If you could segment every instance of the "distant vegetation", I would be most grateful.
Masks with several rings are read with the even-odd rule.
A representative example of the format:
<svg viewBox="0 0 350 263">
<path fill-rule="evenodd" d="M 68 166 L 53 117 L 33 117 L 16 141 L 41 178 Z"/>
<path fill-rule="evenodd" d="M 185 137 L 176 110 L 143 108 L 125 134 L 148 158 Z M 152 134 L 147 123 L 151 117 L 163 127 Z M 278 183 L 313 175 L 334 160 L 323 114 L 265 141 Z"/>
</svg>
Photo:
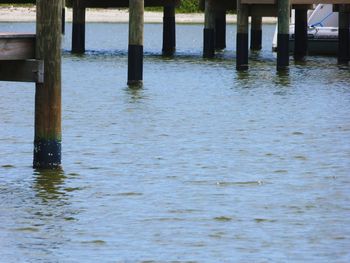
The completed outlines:
<svg viewBox="0 0 350 263">
<path fill-rule="evenodd" d="M 180 5 L 177 9 L 177 12 L 180 13 L 191 13 L 200 12 L 199 5 L 199 0 L 182 0 Z M 35 3 L 35 0 L 14 0 L 13 2 L 16 4 L 0 4 L 0 6 L 12 5 L 16 5 L 31 4 Z M 147 10 L 152 11 L 160 11 L 163 9 L 161 8 L 147 8 Z M 66 4 L 69 6 L 71 6 L 72 2 L 72 0 L 66 0 Z"/>
<path fill-rule="evenodd" d="M 36 0 L 13 0 L 13 3 L 8 4 L 4 4 L 2 5 L 6 5 L 21 4 L 32 4 L 36 2 Z"/>
<path fill-rule="evenodd" d="M 182 2 L 177 11 L 181 13 L 188 13 L 199 12 L 199 0 L 182 0 Z"/>
<path fill-rule="evenodd" d="M 193 13 L 200 12 L 199 3 L 200 0 L 182 0 L 180 5 L 176 10 L 177 13 Z M 149 11 L 162 11 L 162 8 L 160 7 L 147 7 L 146 10 Z"/>
</svg>

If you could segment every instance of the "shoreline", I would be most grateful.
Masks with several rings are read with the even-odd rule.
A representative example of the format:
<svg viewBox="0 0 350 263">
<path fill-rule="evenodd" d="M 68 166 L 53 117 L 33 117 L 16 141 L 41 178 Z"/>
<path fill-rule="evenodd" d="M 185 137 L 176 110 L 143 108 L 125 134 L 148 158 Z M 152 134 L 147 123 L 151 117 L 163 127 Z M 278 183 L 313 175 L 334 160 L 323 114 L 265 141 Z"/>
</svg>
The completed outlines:
<svg viewBox="0 0 350 263">
<path fill-rule="evenodd" d="M 86 12 L 86 23 L 128 23 L 129 19 L 129 14 L 127 9 L 92 9 L 88 8 Z M 36 14 L 35 7 L 19 7 L 10 6 L 6 7 L 0 7 L 0 22 L 35 22 L 36 18 Z M 189 14 L 176 14 L 176 23 L 181 24 L 204 24 L 204 13 L 191 13 Z M 145 23 L 163 23 L 163 12 L 152 12 L 146 11 L 144 17 Z M 227 17 L 227 24 L 235 24 L 237 21 L 236 15 L 228 14 Z M 72 8 L 66 8 L 66 22 L 72 22 Z M 277 19 L 270 17 L 263 18 L 263 23 L 270 24 L 276 23 Z"/>
</svg>

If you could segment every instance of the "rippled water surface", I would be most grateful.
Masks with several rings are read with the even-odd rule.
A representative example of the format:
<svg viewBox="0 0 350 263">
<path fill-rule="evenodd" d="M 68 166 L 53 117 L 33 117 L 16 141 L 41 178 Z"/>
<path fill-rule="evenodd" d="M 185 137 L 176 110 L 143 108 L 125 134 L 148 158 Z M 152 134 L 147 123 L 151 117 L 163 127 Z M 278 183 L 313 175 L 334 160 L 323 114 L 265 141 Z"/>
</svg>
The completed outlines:
<svg viewBox="0 0 350 263">
<path fill-rule="evenodd" d="M 127 24 L 88 24 L 87 29 L 87 53 L 83 56 L 70 55 L 70 32 L 65 36 L 63 48 L 63 172 L 34 171 L 31 167 L 34 113 L 34 84 L 0 82 L 0 262 L 138 262 L 142 261 L 245 262 L 350 262 L 350 68 L 338 68 L 335 58 L 314 57 L 299 65 L 291 61 L 290 73 L 278 75 L 275 70 L 275 55 L 270 51 L 274 26 L 264 26 L 264 50 L 250 55 L 250 71 L 238 74 L 235 69 L 234 25 L 228 27 L 228 49 L 212 60 L 201 59 L 202 25 L 178 25 L 177 53 L 174 59 L 161 58 L 161 25 L 145 25 L 144 89 L 133 90 L 126 87 L 127 59 Z M 0 31 L 31 31 L 34 24 L 11 24 L 1 23 Z"/>
</svg>

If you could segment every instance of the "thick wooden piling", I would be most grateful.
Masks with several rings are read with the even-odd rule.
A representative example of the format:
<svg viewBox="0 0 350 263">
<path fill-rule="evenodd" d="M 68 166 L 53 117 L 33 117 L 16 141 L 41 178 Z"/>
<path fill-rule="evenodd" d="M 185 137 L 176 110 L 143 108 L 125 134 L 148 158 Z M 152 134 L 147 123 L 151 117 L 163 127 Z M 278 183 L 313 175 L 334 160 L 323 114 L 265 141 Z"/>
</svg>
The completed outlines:
<svg viewBox="0 0 350 263">
<path fill-rule="evenodd" d="M 218 7 L 215 13 L 215 49 L 217 50 L 221 50 L 226 48 L 226 9 L 221 7 Z"/>
<path fill-rule="evenodd" d="M 62 33 L 64 36 L 65 32 L 65 19 L 66 15 L 65 8 L 65 0 L 62 0 Z"/>
<path fill-rule="evenodd" d="M 84 0 L 74 0 L 73 3 L 73 18 L 72 39 L 72 53 L 78 53 L 76 54 L 84 53 L 85 51 L 85 23 L 86 9 L 83 3 Z"/>
<path fill-rule="evenodd" d="M 62 0 L 49 1 L 45 0 L 36 0 L 37 18 L 36 59 L 44 61 L 44 84 L 37 83 L 35 97 L 35 127 L 34 150 L 34 155 L 33 168 L 59 168 L 61 163 L 61 38 Z"/>
<path fill-rule="evenodd" d="M 242 4 L 241 5 L 241 0 L 237 0 L 237 27 L 236 48 L 236 69 L 239 70 L 244 70 L 248 69 L 248 14 L 248 5 Z"/>
<path fill-rule="evenodd" d="M 278 0 L 278 26 L 277 49 L 277 70 L 284 70 L 288 68 L 289 64 L 289 30 L 290 8 L 290 4 L 289 0 Z"/>
<path fill-rule="evenodd" d="M 350 56 L 350 47 L 349 49 L 350 43 L 350 37 L 349 33 L 350 25 L 349 8 L 347 9 L 346 5 L 339 5 L 339 22 L 338 49 L 338 64 L 346 64 L 349 62 Z"/>
<path fill-rule="evenodd" d="M 168 4 L 170 5 L 165 5 L 163 11 L 164 14 L 163 19 L 163 44 L 162 51 L 164 56 L 171 56 L 174 54 L 176 47 L 176 33 L 175 12 L 175 4 Z"/>
<path fill-rule="evenodd" d="M 203 57 L 206 58 L 210 58 L 214 57 L 215 53 L 215 17 L 214 0 L 205 0 L 205 23 L 203 35 Z"/>
<path fill-rule="evenodd" d="M 252 16 L 251 19 L 251 34 L 250 49 L 253 50 L 261 50 L 262 46 L 262 17 L 260 16 Z"/>
<path fill-rule="evenodd" d="M 142 84 L 143 76 L 143 52 L 144 18 L 144 0 L 129 0 L 129 35 L 128 58 L 128 85 L 132 86 L 137 85 L 137 86 Z"/>
<path fill-rule="evenodd" d="M 308 30 L 307 13 L 308 9 L 305 7 L 301 5 L 302 6 L 297 6 L 295 10 L 295 27 L 294 42 L 295 40 L 294 49 L 294 58 L 296 61 L 301 60 L 305 59 L 303 58 L 307 55 L 308 45 L 308 37 L 307 28 Z"/>
</svg>

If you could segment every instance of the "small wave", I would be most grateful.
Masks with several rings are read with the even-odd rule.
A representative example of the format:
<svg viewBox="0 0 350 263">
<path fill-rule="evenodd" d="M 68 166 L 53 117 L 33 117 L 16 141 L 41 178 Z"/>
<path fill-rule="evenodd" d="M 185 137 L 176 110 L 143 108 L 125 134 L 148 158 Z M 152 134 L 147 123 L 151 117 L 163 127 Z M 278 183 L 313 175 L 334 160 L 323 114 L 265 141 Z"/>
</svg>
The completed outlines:
<svg viewBox="0 0 350 263">
<path fill-rule="evenodd" d="M 288 170 L 279 169 L 281 170 L 277 170 L 273 171 L 273 173 L 280 174 L 287 174 L 288 172 Z"/>
<path fill-rule="evenodd" d="M 14 231 L 25 232 L 39 232 L 39 229 L 34 227 L 20 227 L 22 228 L 17 228 L 13 229 Z"/>
<path fill-rule="evenodd" d="M 266 184 L 262 181 L 258 180 L 259 181 L 246 181 L 230 182 L 217 182 L 216 184 L 220 186 L 229 186 L 233 185 L 240 186 L 253 186 Z"/>
<path fill-rule="evenodd" d="M 134 192 L 126 192 L 122 193 L 118 193 L 117 195 L 122 196 L 139 196 L 144 195 L 142 193 Z"/>
<path fill-rule="evenodd" d="M 99 245 L 103 245 L 107 243 L 103 240 L 92 240 L 90 241 L 83 241 L 80 243 L 85 244 L 90 244 Z"/>
<path fill-rule="evenodd" d="M 257 223 L 271 222 L 272 223 L 277 221 L 277 220 L 262 218 L 256 218 L 253 220 Z"/>
<path fill-rule="evenodd" d="M 225 222 L 232 221 L 233 219 L 233 218 L 225 216 L 220 216 L 218 217 L 214 217 L 215 222 L 216 221 Z"/>
<path fill-rule="evenodd" d="M 15 168 L 15 166 L 14 165 L 7 164 L 3 165 L 0 167 L 10 169 L 11 168 Z"/>
<path fill-rule="evenodd" d="M 297 132 L 292 132 L 292 135 L 304 135 L 304 133 L 302 132 L 295 131 Z"/>
<path fill-rule="evenodd" d="M 301 160 L 305 160 L 303 161 L 307 160 L 307 157 L 300 155 L 296 155 L 298 156 L 294 156 L 294 159 Z"/>
</svg>

